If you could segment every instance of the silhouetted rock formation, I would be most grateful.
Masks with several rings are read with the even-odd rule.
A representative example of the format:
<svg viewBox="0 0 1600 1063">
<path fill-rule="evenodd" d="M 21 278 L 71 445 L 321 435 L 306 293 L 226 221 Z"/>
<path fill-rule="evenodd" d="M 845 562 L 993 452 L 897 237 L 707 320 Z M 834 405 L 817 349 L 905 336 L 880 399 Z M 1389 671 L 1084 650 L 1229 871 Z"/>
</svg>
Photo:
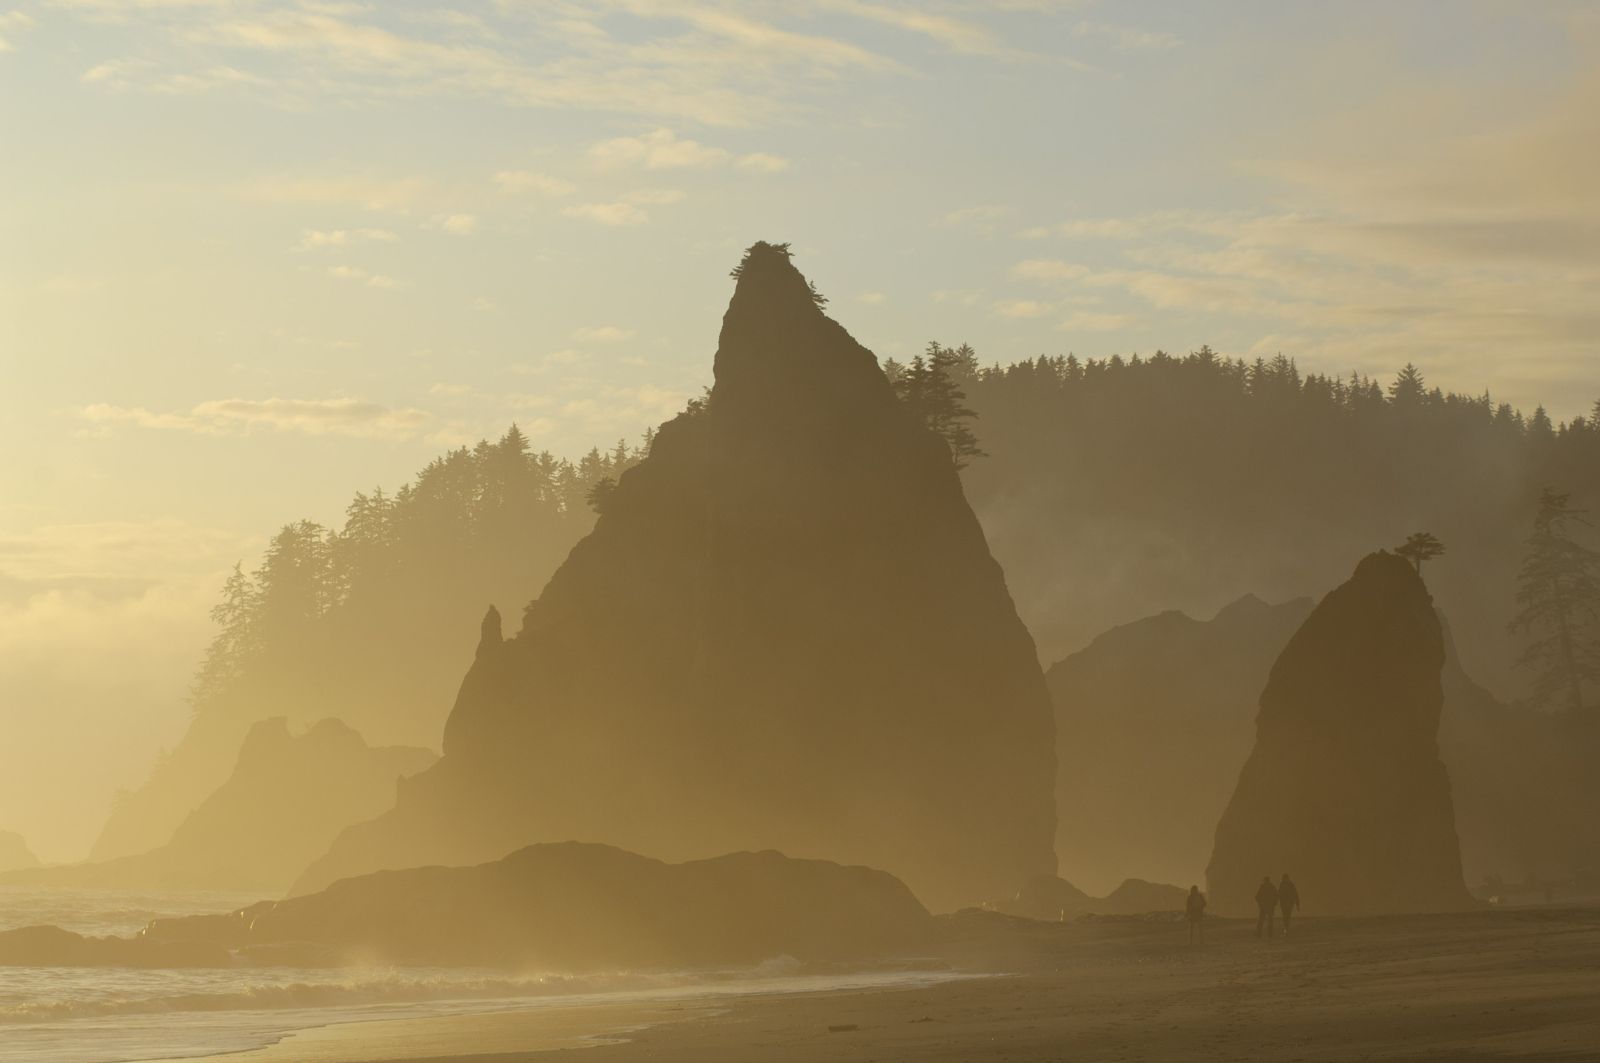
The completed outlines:
<svg viewBox="0 0 1600 1063">
<path fill-rule="evenodd" d="M 1428 592 L 1408 562 L 1381 550 L 1363 559 L 1352 578 L 1326 596 L 1291 639 L 1273 667 L 1260 701 L 1256 742 L 1221 821 L 1207 874 L 1211 909 L 1225 914 L 1249 912 L 1256 885 L 1264 875 L 1293 874 L 1311 912 L 1345 914 L 1454 910 L 1468 906 L 1447 772 L 1439 758 L 1437 740 L 1443 697 L 1440 676 L 1445 656 L 1442 634 Z"/>
<path fill-rule="evenodd" d="M 502 644 L 490 624 L 448 723 L 442 763 L 403 786 L 394 813 L 347 832 L 296 888 L 301 891 L 375 868 L 487 859 L 531 841 L 594 838 L 678 859 L 759 847 L 880 867 L 900 876 L 933 908 L 949 908 L 1009 893 L 1031 876 L 1054 872 L 1053 735 L 1048 697 L 1032 645 L 963 493 L 947 447 L 898 403 L 872 355 L 825 315 L 783 249 L 759 243 L 748 254 L 723 323 L 710 400 L 661 427 L 648 458 L 621 476 L 596 525 L 527 610 L 520 634 Z"/>
<path fill-rule="evenodd" d="M 341 880 L 318 894 L 250 906 L 230 915 L 155 920 L 132 942 L 84 944 L 51 928 L 32 928 L 32 941 L 0 934 L 0 963 L 49 965 L 58 955 L 89 963 L 97 953 L 118 956 L 143 945 L 183 957 L 236 950 L 248 962 L 288 964 L 358 962 L 513 966 L 539 970 L 652 969 L 755 963 L 781 955 L 808 962 L 884 955 L 926 942 L 933 920 L 904 884 L 885 872 L 822 861 L 794 860 L 775 852 L 743 853 L 672 865 L 607 846 L 569 842 L 530 846 L 495 862 L 473 867 L 424 867 Z"/>
<path fill-rule="evenodd" d="M 1442 678 L 1445 706 L 1439 734 L 1440 755 L 1449 770 L 1464 871 L 1475 889 L 1490 881 L 1523 882 L 1529 878 L 1562 881 L 1583 876 L 1582 842 L 1594 836 L 1600 808 L 1583 800 L 1582 779 L 1594 770 L 1591 756 L 1573 756 L 1583 746 L 1573 741 L 1567 719 L 1528 708 L 1506 706 L 1462 671 L 1449 628 L 1441 618 L 1446 647 L 1446 663 Z"/>
<path fill-rule="evenodd" d="M 88 937 L 53 926 L 34 926 L 0 932 L 0 966 L 39 967 L 129 967 L 134 968 L 227 967 L 232 963 L 228 949 L 220 945 L 204 942 L 159 942 L 140 938 Z"/>
<path fill-rule="evenodd" d="M 336 719 L 323 720 L 298 737 L 290 735 L 286 719 L 260 721 L 246 736 L 230 778 L 184 820 L 169 843 L 151 852 L 104 862 L 35 869 L 6 876 L 9 882 L 128 888 L 237 889 L 279 893 L 286 889 L 310 861 L 324 852 L 341 828 L 374 816 L 392 804 L 398 779 L 426 768 L 437 759 L 430 751 L 407 747 L 369 747 L 360 735 Z"/>
<path fill-rule="evenodd" d="M 1058 823 L 1056 848 L 1062 876 L 1103 889 L 1132 873 L 1183 884 L 1198 882 L 1209 857 L 1216 827 L 1254 738 L 1255 707 L 1273 661 L 1314 606 L 1308 598 L 1271 606 L 1248 594 L 1202 622 L 1174 610 L 1114 628 L 1048 669 L 1047 680 L 1056 709 Z"/>
<path fill-rule="evenodd" d="M 1046 672 L 1057 710 L 1059 820 L 1057 849 L 1063 875 L 1102 888 L 1129 870 L 1179 883 L 1200 882 L 1220 818 L 1254 742 L 1257 703 L 1275 658 L 1314 606 L 1309 598 L 1268 606 L 1247 595 L 1204 623 L 1172 611 L 1114 628 Z M 1573 847 L 1594 815 L 1578 798 L 1559 718 L 1502 704 L 1465 674 L 1446 627 L 1440 755 L 1449 772 L 1465 877 L 1470 885 L 1491 877 L 1518 883 L 1531 873 L 1542 879 L 1568 880 L 1580 860 Z M 1093 814 L 1067 815 L 1073 809 L 1093 810 Z"/>
<path fill-rule="evenodd" d="M 38 862 L 21 836 L 12 832 L 0 831 L 0 872 L 36 867 Z"/>
<path fill-rule="evenodd" d="M 1053 876 L 1039 876 L 1026 884 L 1012 899 L 995 906 L 1005 914 L 1047 921 L 1065 921 L 1084 915 L 1141 915 L 1153 912 L 1182 911 L 1187 891 L 1180 887 L 1149 882 L 1139 879 L 1127 879 L 1105 897 L 1092 897 L 1064 879 Z"/>
</svg>

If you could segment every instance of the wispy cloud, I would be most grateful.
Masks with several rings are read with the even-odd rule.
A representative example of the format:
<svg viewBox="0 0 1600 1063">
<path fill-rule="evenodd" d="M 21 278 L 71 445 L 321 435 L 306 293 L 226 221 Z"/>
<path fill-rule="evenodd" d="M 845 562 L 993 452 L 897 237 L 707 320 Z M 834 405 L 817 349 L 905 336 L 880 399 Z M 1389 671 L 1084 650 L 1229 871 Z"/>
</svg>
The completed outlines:
<svg viewBox="0 0 1600 1063">
<path fill-rule="evenodd" d="M 594 326 L 586 326 L 575 329 L 572 335 L 574 339 L 585 342 L 615 342 L 630 339 L 634 337 L 636 331 L 609 324 Z"/>
<path fill-rule="evenodd" d="M 648 220 L 649 214 L 634 203 L 624 202 L 587 203 L 574 205 L 563 208 L 562 213 L 567 216 L 586 220 L 609 226 L 625 226 L 642 224 Z"/>
<path fill-rule="evenodd" d="M 17 10 L 8 12 L 0 12 L 0 52 L 15 51 L 15 47 L 8 37 L 20 31 L 30 29 L 37 24 L 33 18 L 23 11 Z"/>
<path fill-rule="evenodd" d="M 576 189 L 576 185 L 570 181 L 538 172 L 523 170 L 509 170 L 496 173 L 493 179 L 496 186 L 501 192 L 508 194 L 531 194 L 555 198 L 572 194 Z"/>
<path fill-rule="evenodd" d="M 998 315 L 1003 317 L 1020 319 L 1040 317 L 1050 312 L 1052 308 L 1050 304 L 1034 300 L 1020 299 L 1002 300 L 994 306 L 994 312 Z"/>
<path fill-rule="evenodd" d="M 736 161 L 736 165 L 742 169 L 762 173 L 774 173 L 781 172 L 790 168 L 792 164 L 788 158 L 770 153 L 758 152 L 740 156 Z"/>
<path fill-rule="evenodd" d="M 369 287 L 381 289 L 397 289 L 405 286 L 402 282 L 388 275 L 373 273 L 361 268 L 347 265 L 336 265 L 327 268 L 327 275 L 334 279 L 358 283 Z"/>
<path fill-rule="evenodd" d="M 294 6 L 135 0 L 135 6 L 104 2 L 69 4 L 80 16 L 138 26 L 140 38 L 164 33 L 178 54 L 163 61 L 144 58 L 156 50 L 146 47 L 133 58 L 107 62 L 92 83 L 118 90 L 170 91 L 187 78 L 197 90 L 206 80 L 194 70 L 233 70 L 252 81 L 262 98 L 296 107 L 316 98 L 394 100 L 426 95 L 491 99 L 512 106 L 575 108 L 680 118 L 713 125 L 746 125 L 778 115 L 798 93 L 834 87 L 843 72 L 895 72 L 903 69 L 891 59 L 844 38 L 805 32 L 806 14 L 773 7 L 759 12 L 717 3 L 599 0 L 592 4 L 505 5 L 484 14 L 437 12 L 425 18 L 398 16 L 378 5 L 305 3 Z"/>
<path fill-rule="evenodd" d="M 1085 21 L 1080 21 L 1073 30 L 1077 36 L 1097 39 L 1122 52 L 1155 51 L 1165 51 L 1176 47 L 1182 42 L 1172 34 L 1145 30 L 1134 27 Z"/>
<path fill-rule="evenodd" d="M 1012 276 L 1023 280 L 1039 282 L 1057 282 L 1080 279 L 1091 271 L 1084 265 L 1051 259 L 1030 259 L 1017 263 L 1011 270 Z"/>
<path fill-rule="evenodd" d="M 432 421 L 432 415 L 416 408 L 397 408 L 351 398 L 309 399 L 272 398 L 260 400 L 228 399 L 203 402 L 183 412 L 165 412 L 103 403 L 84 406 L 79 415 L 91 424 L 105 428 L 120 426 L 188 431 L 208 435 L 236 435 L 258 428 L 318 435 L 398 439 L 417 437 Z"/>
<path fill-rule="evenodd" d="M 454 213 L 434 215 L 427 224 L 428 228 L 436 229 L 454 235 L 469 235 L 477 231 L 480 222 L 476 215 L 465 213 Z"/>
<path fill-rule="evenodd" d="M 822 7 L 927 37 L 953 52 L 1015 59 L 1025 53 L 1005 45 L 993 30 L 977 23 L 930 11 L 923 6 L 870 2 L 866 0 L 822 0 Z"/>
<path fill-rule="evenodd" d="M 597 143 L 589 149 L 589 156 L 594 163 L 604 169 L 616 169 L 635 166 L 651 169 L 705 168 L 725 162 L 729 157 L 727 150 L 707 146 L 695 140 L 679 137 L 669 129 L 661 128 L 639 136 L 615 138 Z"/>
<path fill-rule="evenodd" d="M 398 240 L 397 234 L 388 230 L 371 228 L 348 230 L 324 230 L 308 229 L 302 230 L 301 238 L 296 246 L 297 250 L 321 250 L 345 248 L 357 243 L 372 242 L 393 242 Z"/>
</svg>

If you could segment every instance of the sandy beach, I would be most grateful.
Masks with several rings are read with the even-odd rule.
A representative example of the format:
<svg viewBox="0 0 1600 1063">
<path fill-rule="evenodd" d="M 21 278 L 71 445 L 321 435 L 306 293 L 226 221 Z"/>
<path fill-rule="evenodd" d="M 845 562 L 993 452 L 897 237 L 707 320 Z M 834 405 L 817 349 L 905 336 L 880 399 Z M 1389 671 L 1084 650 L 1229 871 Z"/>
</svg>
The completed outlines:
<svg viewBox="0 0 1600 1063">
<path fill-rule="evenodd" d="M 242 1063 L 390 1061 L 441 1063 L 582 1060 L 586 1063 L 839 1060 L 1186 1061 L 1521 1061 L 1600 1059 L 1600 908 L 1486 911 L 1467 915 L 1298 920 L 1290 937 L 1258 942 L 1251 924 L 1229 921 L 1210 926 L 1203 945 L 1188 946 L 1181 924 L 1135 920 L 1043 924 L 972 915 L 953 921 L 934 961 L 987 976 L 915 988 L 787 993 L 650 1005 L 541 1009 L 405 1023 L 361 1023 L 307 1031 L 266 1050 L 217 1058 Z"/>
</svg>

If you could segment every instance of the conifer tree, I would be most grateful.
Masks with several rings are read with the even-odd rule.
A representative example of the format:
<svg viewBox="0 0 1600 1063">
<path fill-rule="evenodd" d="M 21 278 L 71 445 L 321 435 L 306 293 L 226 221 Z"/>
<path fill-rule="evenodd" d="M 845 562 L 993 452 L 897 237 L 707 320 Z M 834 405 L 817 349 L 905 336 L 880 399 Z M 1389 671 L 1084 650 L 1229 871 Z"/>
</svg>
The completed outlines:
<svg viewBox="0 0 1600 1063">
<path fill-rule="evenodd" d="M 1600 683 L 1600 553 L 1572 539 L 1577 526 L 1591 527 L 1581 511 L 1570 506 L 1568 494 L 1544 489 L 1519 576 L 1518 603 L 1521 609 L 1511 622 L 1510 629 L 1528 639 L 1520 663 L 1534 672 L 1534 700 L 1540 704 L 1559 699 L 1575 714 L 1583 711 L 1585 686 Z"/>
<path fill-rule="evenodd" d="M 960 349 L 943 348 L 935 341 L 929 343 L 925 354 L 914 357 L 909 365 L 899 372 L 893 382 L 895 393 L 927 427 L 940 435 L 946 441 L 957 469 L 964 468 L 973 458 L 985 456 L 967 422 L 977 415 L 965 405 L 966 395 L 955 377 L 966 365 L 976 365 L 976 355 L 965 345 Z"/>
<path fill-rule="evenodd" d="M 1408 362 L 1399 373 L 1388 389 L 1390 398 L 1395 406 L 1403 408 L 1414 408 L 1421 405 L 1427 393 L 1423 376 L 1414 364 Z"/>
<path fill-rule="evenodd" d="M 1395 553 L 1412 562 L 1416 571 L 1420 575 L 1422 563 L 1442 555 L 1446 552 L 1443 545 L 1432 533 L 1416 532 L 1409 536 L 1403 544 L 1396 548 Z"/>
</svg>

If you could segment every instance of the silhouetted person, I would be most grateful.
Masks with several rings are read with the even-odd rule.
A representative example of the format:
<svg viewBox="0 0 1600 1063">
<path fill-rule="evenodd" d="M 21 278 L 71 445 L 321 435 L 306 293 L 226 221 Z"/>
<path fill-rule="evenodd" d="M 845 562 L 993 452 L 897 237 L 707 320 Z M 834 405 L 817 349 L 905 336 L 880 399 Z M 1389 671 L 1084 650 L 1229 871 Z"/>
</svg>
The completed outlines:
<svg viewBox="0 0 1600 1063">
<path fill-rule="evenodd" d="M 1261 937 L 1264 926 L 1268 940 L 1273 936 L 1274 913 L 1278 899 L 1278 893 L 1269 876 L 1263 876 L 1261 883 L 1256 892 L 1255 897 L 1258 907 L 1258 920 L 1256 928 L 1256 937 Z"/>
<path fill-rule="evenodd" d="M 1286 871 L 1277 887 L 1277 896 L 1279 909 L 1281 913 L 1283 932 L 1288 935 L 1292 913 L 1299 907 L 1300 900 L 1297 888 Z"/>
<path fill-rule="evenodd" d="M 1207 901 L 1196 885 L 1192 885 L 1186 901 L 1186 914 L 1189 930 L 1189 943 L 1193 943 L 1198 939 L 1203 942 L 1203 919 Z"/>
</svg>

